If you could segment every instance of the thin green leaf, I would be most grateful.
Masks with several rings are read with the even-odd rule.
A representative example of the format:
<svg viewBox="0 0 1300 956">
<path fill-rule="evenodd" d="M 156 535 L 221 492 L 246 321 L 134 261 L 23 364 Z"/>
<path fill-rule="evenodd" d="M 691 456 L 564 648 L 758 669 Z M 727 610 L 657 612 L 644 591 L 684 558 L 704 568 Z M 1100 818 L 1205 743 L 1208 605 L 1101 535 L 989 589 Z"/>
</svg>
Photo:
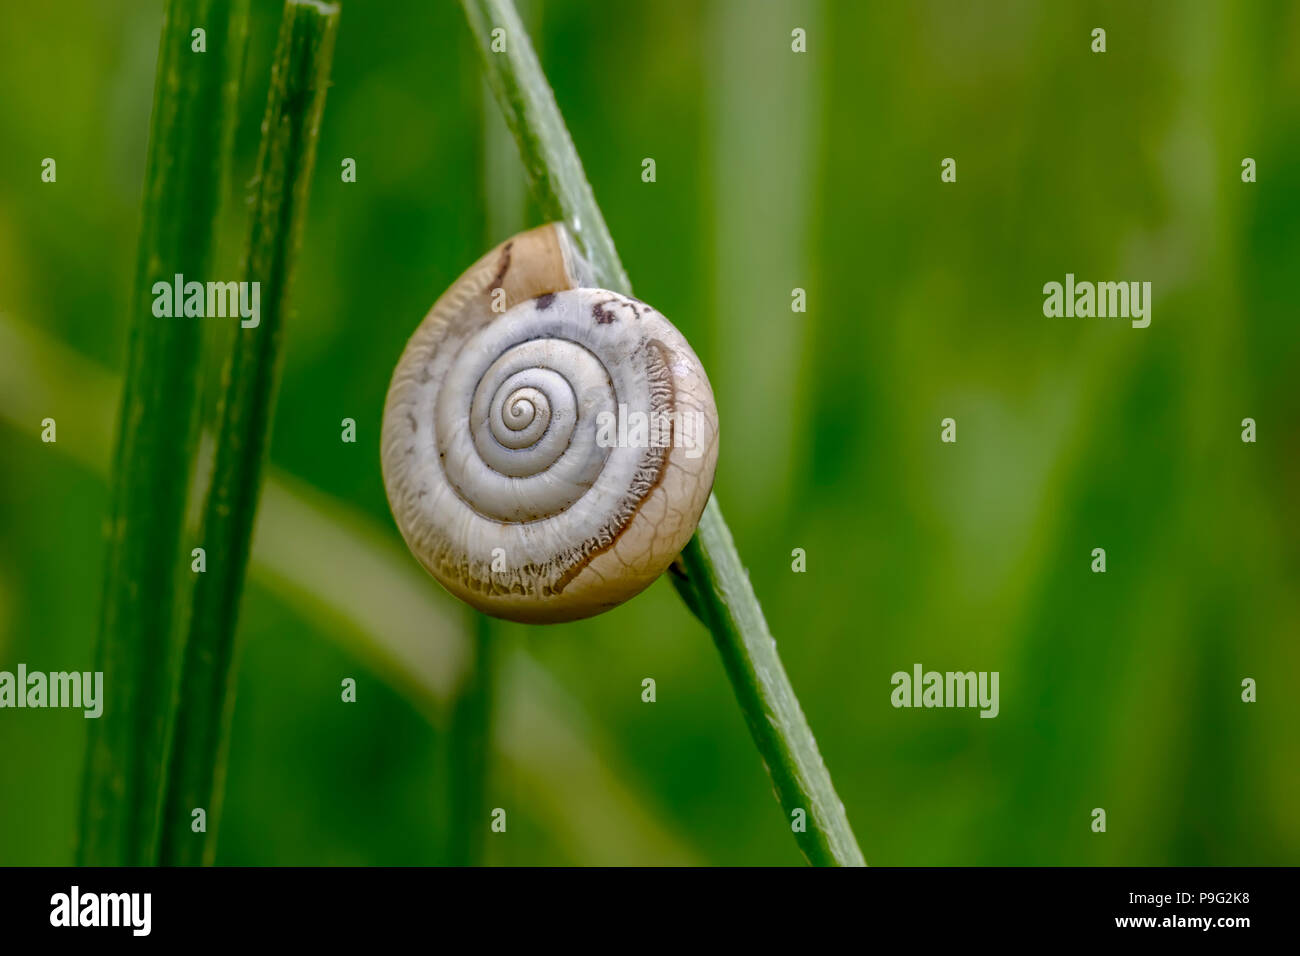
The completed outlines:
<svg viewBox="0 0 1300 956">
<path fill-rule="evenodd" d="M 152 864 L 156 858 L 157 829 L 174 670 L 173 615 L 190 561 L 180 548 L 196 441 L 201 327 L 193 318 L 154 316 L 150 293 L 155 281 L 171 283 L 176 274 L 202 280 L 210 269 L 229 163 L 239 76 L 248 28 L 247 0 L 167 0 L 162 29 L 145 181 L 136 275 L 129 296 L 130 339 L 113 471 L 102 610 L 96 668 L 104 673 L 104 714 L 89 724 L 78 850 L 82 865 Z M 206 51 L 194 51 L 191 31 L 201 25 L 206 31 Z"/>
<path fill-rule="evenodd" d="M 710 628 L 753 736 L 787 812 L 798 808 L 807 811 L 807 833 L 795 832 L 800 846 L 813 864 L 864 865 L 863 857 L 779 657 L 759 604 L 716 499 L 711 497 L 699 526 L 670 577 L 687 605 Z M 461 0 L 482 56 L 488 79 L 517 143 L 543 215 L 566 223 L 604 288 L 631 295 L 631 286 L 546 78 L 511 0 Z"/>
<path fill-rule="evenodd" d="M 220 814 L 233 695 L 238 612 L 247 566 L 279 376 L 282 331 L 306 209 L 334 47 L 339 7 L 311 0 L 287 0 L 272 68 L 244 276 L 249 285 L 260 289 L 260 315 L 238 331 L 224 373 L 213 474 L 205 506 L 201 539 L 208 565 L 196 584 L 181 678 L 162 829 L 161 862 L 169 864 L 213 863 Z M 194 833 L 191 823 L 195 807 L 206 811 L 206 833 Z"/>
<path fill-rule="evenodd" d="M 753 738 L 762 755 L 796 839 L 808 860 L 815 865 L 866 865 L 801 707 L 778 655 L 777 648 L 756 599 L 751 601 L 752 589 L 715 500 L 710 499 L 696 537 L 682 556 L 692 580 L 708 582 L 710 592 L 702 596 L 701 607 Z M 793 826 L 801 809 L 807 826 L 802 830 Z"/>
</svg>

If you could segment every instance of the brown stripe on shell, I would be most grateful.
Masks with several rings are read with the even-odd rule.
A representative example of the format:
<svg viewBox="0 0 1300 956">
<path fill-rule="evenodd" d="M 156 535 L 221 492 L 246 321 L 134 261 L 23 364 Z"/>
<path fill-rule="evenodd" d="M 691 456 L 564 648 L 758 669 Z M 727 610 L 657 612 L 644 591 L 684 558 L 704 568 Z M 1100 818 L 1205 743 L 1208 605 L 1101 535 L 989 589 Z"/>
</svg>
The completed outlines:
<svg viewBox="0 0 1300 956">
<path fill-rule="evenodd" d="M 566 554 L 557 557 L 556 563 L 568 565 L 552 589 L 557 594 L 596 556 L 614 546 L 644 502 L 662 482 L 672 442 L 673 414 L 675 410 L 674 386 L 666 347 L 657 340 L 649 340 L 643 345 L 650 391 L 650 422 L 662 414 L 670 424 L 667 444 L 648 448 L 645 459 L 635 475 L 621 506 L 597 534 Z"/>
<path fill-rule="evenodd" d="M 665 416 L 671 430 L 665 445 L 649 447 L 620 506 L 597 532 L 579 545 L 565 550 L 543 565 L 530 564 L 504 572 L 492 571 L 490 560 L 469 560 L 462 554 L 456 554 L 442 542 L 437 542 L 430 562 L 442 573 L 459 581 L 470 591 L 487 595 L 551 596 L 561 593 L 594 558 L 613 547 L 634 518 L 643 503 L 662 482 L 671 448 L 675 398 L 667 348 L 657 340 L 647 340 L 639 349 L 644 355 L 650 389 L 651 421 L 657 415 Z"/>
<path fill-rule="evenodd" d="M 512 240 L 505 243 L 501 250 L 501 260 L 497 272 L 484 291 L 490 297 L 495 289 L 500 286 L 510 268 L 514 241 Z"/>
</svg>

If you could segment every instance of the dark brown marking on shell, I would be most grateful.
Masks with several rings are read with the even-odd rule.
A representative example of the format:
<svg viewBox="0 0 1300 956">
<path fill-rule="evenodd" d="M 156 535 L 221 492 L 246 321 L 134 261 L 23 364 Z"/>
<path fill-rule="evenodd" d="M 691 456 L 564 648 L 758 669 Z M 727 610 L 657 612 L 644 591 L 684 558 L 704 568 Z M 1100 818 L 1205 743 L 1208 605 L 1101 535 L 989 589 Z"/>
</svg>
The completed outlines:
<svg viewBox="0 0 1300 956">
<path fill-rule="evenodd" d="M 408 410 L 406 417 L 412 432 L 416 432 L 418 429 L 418 424 L 416 418 Z"/>
<path fill-rule="evenodd" d="M 641 506 L 662 482 L 672 444 L 673 414 L 675 410 L 675 391 L 670 366 L 669 349 L 659 340 L 649 340 L 644 346 L 648 377 L 650 382 L 651 416 L 664 415 L 670 424 L 667 444 L 663 447 L 648 447 L 643 465 L 634 477 L 632 487 L 632 505 L 626 514 L 616 516 L 605 529 L 610 538 L 603 543 L 598 536 L 589 539 L 573 550 L 573 557 L 567 570 L 557 580 L 551 592 L 558 594 L 597 556 L 613 547 L 639 511 Z"/>
<path fill-rule="evenodd" d="M 633 480 L 625 506 L 595 535 L 556 559 L 554 563 L 566 568 L 550 584 L 555 568 L 530 564 L 517 569 L 508 582 L 499 581 L 491 570 L 490 562 L 473 561 L 463 556 L 452 556 L 449 549 L 444 549 L 430 559 L 430 567 L 437 565 L 450 577 L 474 592 L 499 595 L 508 594 L 546 598 L 560 594 L 594 558 L 613 547 L 639 511 L 642 504 L 662 484 L 672 443 L 673 414 L 675 410 L 675 386 L 670 367 L 670 350 L 659 340 L 647 340 L 636 350 L 644 356 L 650 388 L 650 416 L 665 416 L 670 425 L 668 441 L 664 447 L 652 446 L 648 448 Z"/>
<path fill-rule="evenodd" d="M 653 445 L 645 450 L 626 496 L 618 509 L 594 535 L 541 565 L 531 563 L 504 573 L 492 571 L 491 562 L 455 555 L 444 541 L 420 554 L 421 563 L 437 576 L 457 582 L 469 592 L 491 595 L 512 595 L 532 599 L 543 599 L 559 595 L 598 556 L 614 547 L 639 512 L 643 504 L 660 486 L 665 476 L 672 445 L 673 414 L 675 410 L 675 382 L 671 370 L 672 350 L 657 339 L 642 340 L 630 359 L 644 361 L 649 383 L 649 412 L 652 419 L 663 416 L 669 423 L 669 436 L 663 447 Z"/>
<path fill-rule="evenodd" d="M 488 286 L 486 292 L 490 297 L 495 289 L 501 287 L 501 284 L 511 265 L 513 240 L 511 240 L 502 247 L 500 263 L 496 274 Z"/>
<path fill-rule="evenodd" d="M 536 307 L 538 311 L 544 311 L 550 308 L 555 298 L 555 293 L 545 293 L 536 297 Z"/>
<path fill-rule="evenodd" d="M 592 307 L 592 315 L 597 324 L 607 325 L 615 321 L 616 315 L 605 307 L 611 300 L 607 300 L 603 302 L 594 303 Z"/>
</svg>

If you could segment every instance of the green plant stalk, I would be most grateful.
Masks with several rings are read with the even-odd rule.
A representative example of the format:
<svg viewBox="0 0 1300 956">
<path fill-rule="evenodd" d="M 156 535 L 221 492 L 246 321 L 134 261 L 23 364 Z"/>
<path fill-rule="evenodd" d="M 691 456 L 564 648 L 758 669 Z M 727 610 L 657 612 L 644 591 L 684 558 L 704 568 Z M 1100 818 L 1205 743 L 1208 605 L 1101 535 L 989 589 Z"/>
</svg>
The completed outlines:
<svg viewBox="0 0 1300 956">
<path fill-rule="evenodd" d="M 484 61 L 486 77 L 514 137 L 540 211 L 547 220 L 565 222 L 604 288 L 627 293 L 631 285 L 589 184 L 575 148 L 517 11 L 509 0 L 461 0 Z M 505 29 L 505 52 L 493 53 L 491 31 L 498 27 Z"/>
<path fill-rule="evenodd" d="M 789 815 L 799 808 L 806 812 L 806 831 L 794 833 L 809 862 L 818 865 L 866 865 L 780 659 L 760 606 L 715 498 L 711 496 L 697 530 L 669 575 L 687 605 L 711 631 L 754 740 L 774 782 L 779 801 Z M 631 287 L 551 90 L 511 0 L 462 0 L 488 79 L 518 145 L 539 206 L 547 218 L 565 222 L 604 288 L 631 295 Z M 504 52 L 492 51 L 492 30 L 504 29 Z"/>
<path fill-rule="evenodd" d="M 682 555 L 692 580 L 703 582 L 708 589 L 700 605 L 755 742 L 760 751 L 800 848 L 813 865 L 866 865 L 801 707 L 778 655 L 777 649 L 715 499 L 710 498 L 696 537 Z M 801 809 L 807 826 L 801 830 L 792 827 Z"/>
<path fill-rule="evenodd" d="M 186 587 L 191 557 L 181 549 L 197 430 L 202 329 L 194 318 L 153 316 L 150 291 L 157 280 L 171 282 L 177 273 L 204 280 L 212 263 L 233 138 L 238 87 L 248 29 L 248 0 L 167 0 L 160 41 L 135 278 L 128 296 L 130 336 L 114 459 L 96 670 L 104 672 L 104 713 L 89 723 L 76 857 L 81 865 L 137 865 L 155 862 L 165 752 L 175 668 L 174 615 Z M 193 52 L 191 30 L 200 26 L 206 30 L 206 52 Z"/>
<path fill-rule="evenodd" d="M 246 281 L 261 288 L 259 324 L 239 329 L 225 367 L 212 479 L 204 509 L 201 542 L 206 551 L 207 569 L 196 581 L 180 682 L 162 827 L 161 860 L 164 865 L 213 863 L 223 794 L 237 655 L 238 610 L 248 561 L 279 377 L 282 333 L 304 221 L 334 47 L 339 7 L 310 0 L 288 0 L 285 5 L 272 70 L 254 191 L 253 213 L 243 272 Z M 193 832 L 191 815 L 196 807 L 206 810 L 206 832 Z"/>
</svg>

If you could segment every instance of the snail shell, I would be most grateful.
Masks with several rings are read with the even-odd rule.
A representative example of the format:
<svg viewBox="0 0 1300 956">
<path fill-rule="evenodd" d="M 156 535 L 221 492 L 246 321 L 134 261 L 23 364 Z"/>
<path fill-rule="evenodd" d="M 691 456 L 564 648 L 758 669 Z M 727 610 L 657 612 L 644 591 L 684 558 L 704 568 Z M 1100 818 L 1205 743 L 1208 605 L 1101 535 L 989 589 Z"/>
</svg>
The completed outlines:
<svg viewBox="0 0 1300 956">
<path fill-rule="evenodd" d="M 636 595 L 666 570 L 692 535 L 711 490 L 717 455 L 717 414 L 711 387 L 696 355 L 676 328 L 656 310 L 637 300 L 597 288 L 565 227 L 553 223 L 518 235 L 479 259 L 436 303 L 412 336 L 393 374 L 383 417 L 382 467 L 390 508 L 412 553 L 447 590 L 488 614 L 516 621 L 544 623 L 578 619 L 602 612 Z"/>
</svg>

